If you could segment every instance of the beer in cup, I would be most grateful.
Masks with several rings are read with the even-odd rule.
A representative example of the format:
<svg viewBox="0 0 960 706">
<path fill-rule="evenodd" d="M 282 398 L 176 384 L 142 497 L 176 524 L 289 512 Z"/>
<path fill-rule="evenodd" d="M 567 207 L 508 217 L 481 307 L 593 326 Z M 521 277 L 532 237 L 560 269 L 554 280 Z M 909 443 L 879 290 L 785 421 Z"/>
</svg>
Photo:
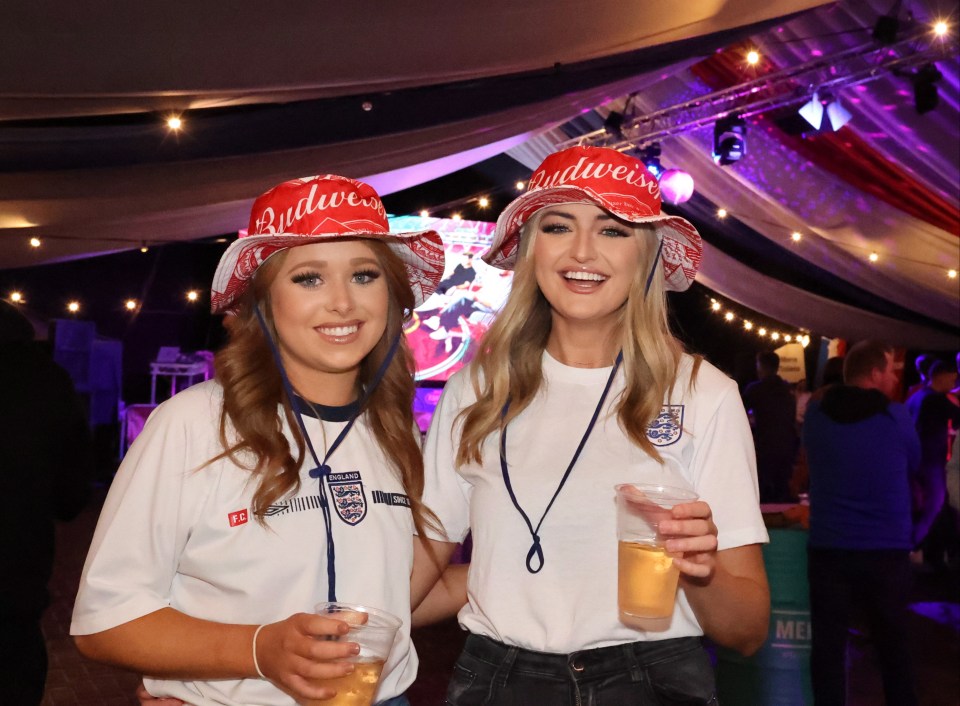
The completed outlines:
<svg viewBox="0 0 960 706">
<path fill-rule="evenodd" d="M 679 571 L 664 546 L 664 540 L 659 531 L 660 520 L 670 519 L 671 509 L 676 505 L 698 500 L 697 494 L 691 490 L 655 484 L 621 484 L 616 486 L 617 496 L 618 578 L 618 605 L 620 613 L 627 618 L 666 618 L 672 614 L 679 577 Z"/>
<path fill-rule="evenodd" d="M 351 674 L 338 678 L 321 680 L 323 685 L 337 690 L 337 695 L 331 699 L 302 701 L 303 706 L 371 706 L 383 667 L 393 645 L 398 630 L 402 623 L 400 619 L 385 611 L 361 605 L 337 602 L 324 602 L 315 606 L 315 612 L 326 617 L 344 621 L 350 626 L 348 633 L 342 636 L 327 636 L 323 638 L 357 643 L 360 648 L 359 654 L 343 660 L 354 663 L 355 669 Z"/>
</svg>

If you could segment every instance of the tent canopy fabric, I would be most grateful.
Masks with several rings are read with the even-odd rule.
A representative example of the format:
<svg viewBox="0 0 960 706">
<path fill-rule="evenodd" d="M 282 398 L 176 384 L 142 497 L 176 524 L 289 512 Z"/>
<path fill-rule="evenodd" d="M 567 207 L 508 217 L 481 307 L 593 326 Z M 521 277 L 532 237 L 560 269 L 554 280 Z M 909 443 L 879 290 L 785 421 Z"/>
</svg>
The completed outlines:
<svg viewBox="0 0 960 706">
<path fill-rule="evenodd" d="M 270 7 L 184 3 L 117 5 L 100 1 L 78 4 L 43 1 L 6 7 L 0 63 L 0 269 L 24 267 L 152 244 L 231 234 L 244 226 L 253 197 L 282 180 L 326 171 L 368 179 L 384 195 L 434 180 L 506 152 L 531 169 L 555 146 L 601 124 L 611 109 L 647 113 L 710 93 L 742 71 L 722 50 L 747 45 L 758 47 L 771 65 L 786 67 L 867 42 L 876 19 L 890 11 L 888 0 L 768 0 L 692 0 L 686 3 L 550 2 L 459 4 L 424 2 L 378 6 L 289 2 Z M 709 246 L 702 283 L 747 307 L 830 336 L 878 335 L 901 345 L 955 348 L 960 342 L 960 299 L 957 282 L 944 274 L 960 262 L 960 133 L 960 68 L 954 35 L 951 52 L 937 62 L 939 107 L 921 116 L 914 108 L 910 76 L 888 73 L 840 93 L 854 119 L 835 136 L 808 140 L 780 134 L 769 115 L 749 119 L 747 157 L 722 169 L 711 159 L 712 127 L 680 132 L 663 141 L 663 163 L 692 173 L 698 197 L 677 211 L 699 223 Z M 937 19 L 932 1 L 910 7 L 919 22 Z M 184 114 L 185 130 L 170 133 L 162 120 L 169 114 Z M 732 215 L 728 223 L 711 223 L 711 211 L 722 206 Z M 879 253 L 877 267 L 864 262 L 869 252 Z M 805 236 L 799 246 L 788 241 L 795 230 Z M 42 238 L 43 248 L 27 247 L 30 237 Z"/>
</svg>

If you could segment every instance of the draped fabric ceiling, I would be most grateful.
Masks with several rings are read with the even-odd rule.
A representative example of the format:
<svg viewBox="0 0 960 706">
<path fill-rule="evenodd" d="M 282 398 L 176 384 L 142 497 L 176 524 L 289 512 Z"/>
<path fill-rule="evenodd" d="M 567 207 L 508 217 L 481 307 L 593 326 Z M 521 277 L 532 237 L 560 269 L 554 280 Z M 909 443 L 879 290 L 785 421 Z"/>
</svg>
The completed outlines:
<svg viewBox="0 0 960 706">
<path fill-rule="evenodd" d="M 732 50 L 747 41 L 761 48 L 770 67 L 787 67 L 865 40 L 890 1 L 706 0 L 657 4 L 599 0 L 587 6 L 567 0 L 525 2 L 366 4 L 287 2 L 270 8 L 175 1 L 163 5 L 41 2 L 6 8 L 0 48 L 0 268 L 20 267 L 156 243 L 229 233 L 243 227 L 253 197 L 284 178 L 333 171 L 369 180 L 383 195 L 428 181 L 505 152 L 532 168 L 553 147 L 632 98 L 633 110 L 653 111 L 740 81 Z M 750 121 L 747 157 L 722 169 L 711 160 L 712 128 L 693 130 L 662 141 L 664 164 L 689 170 L 697 184 L 697 197 L 678 210 L 699 225 L 708 243 L 701 281 L 718 293 L 783 322 L 835 337 L 881 336 L 906 347 L 956 348 L 960 318 L 957 284 L 944 273 L 958 267 L 960 176 L 960 75 L 956 53 L 941 61 L 940 108 L 917 116 L 908 80 L 890 75 L 842 93 L 854 118 L 839 134 L 808 140 L 783 134 L 765 117 Z M 185 111 L 186 130 L 169 134 L 161 118 Z M 918 19 L 931 19 L 934 11 L 920 3 L 908 3 Z M 732 215 L 721 224 L 712 213 L 721 205 Z M 806 235 L 797 247 L 787 238 L 795 229 Z M 32 235 L 44 239 L 40 250 L 25 246 Z M 876 267 L 864 259 L 871 250 L 882 255 Z"/>
</svg>

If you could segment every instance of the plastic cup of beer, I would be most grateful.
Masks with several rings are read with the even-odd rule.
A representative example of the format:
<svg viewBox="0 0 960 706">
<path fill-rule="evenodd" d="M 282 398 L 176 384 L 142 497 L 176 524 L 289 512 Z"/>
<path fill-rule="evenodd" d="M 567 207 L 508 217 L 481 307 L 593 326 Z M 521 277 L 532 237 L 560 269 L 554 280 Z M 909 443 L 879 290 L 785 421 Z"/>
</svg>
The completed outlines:
<svg viewBox="0 0 960 706">
<path fill-rule="evenodd" d="M 303 700 L 303 706 L 369 706 L 373 703 L 382 670 L 394 643 L 397 632 L 402 623 L 400 619 L 386 611 L 357 604 L 337 602 L 326 602 L 315 605 L 315 613 L 345 622 L 351 627 L 345 635 L 323 638 L 357 643 L 360 648 L 359 654 L 342 660 L 354 663 L 355 669 L 351 674 L 338 678 L 322 680 L 322 685 L 336 690 L 337 694 L 334 698 L 325 700 Z"/>
<path fill-rule="evenodd" d="M 620 613 L 626 618 L 667 618 L 672 614 L 678 585 L 679 571 L 665 548 L 664 539 L 659 530 L 660 522 L 671 517 L 671 509 L 676 505 L 695 501 L 699 497 L 692 490 L 656 484 L 621 484 L 616 486 L 617 494 L 618 580 L 618 605 Z"/>
</svg>

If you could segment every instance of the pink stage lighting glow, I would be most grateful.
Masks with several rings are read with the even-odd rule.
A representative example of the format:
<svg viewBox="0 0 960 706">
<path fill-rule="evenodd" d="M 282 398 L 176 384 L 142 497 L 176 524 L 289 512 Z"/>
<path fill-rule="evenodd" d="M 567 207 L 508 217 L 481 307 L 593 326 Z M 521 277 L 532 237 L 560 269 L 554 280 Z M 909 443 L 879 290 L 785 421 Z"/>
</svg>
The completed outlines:
<svg viewBox="0 0 960 706">
<path fill-rule="evenodd" d="M 665 171 L 659 179 L 659 183 L 663 199 L 670 203 L 675 205 L 686 202 L 692 197 L 694 190 L 694 181 L 691 175 L 683 170 L 675 169 L 670 169 Z"/>
</svg>

